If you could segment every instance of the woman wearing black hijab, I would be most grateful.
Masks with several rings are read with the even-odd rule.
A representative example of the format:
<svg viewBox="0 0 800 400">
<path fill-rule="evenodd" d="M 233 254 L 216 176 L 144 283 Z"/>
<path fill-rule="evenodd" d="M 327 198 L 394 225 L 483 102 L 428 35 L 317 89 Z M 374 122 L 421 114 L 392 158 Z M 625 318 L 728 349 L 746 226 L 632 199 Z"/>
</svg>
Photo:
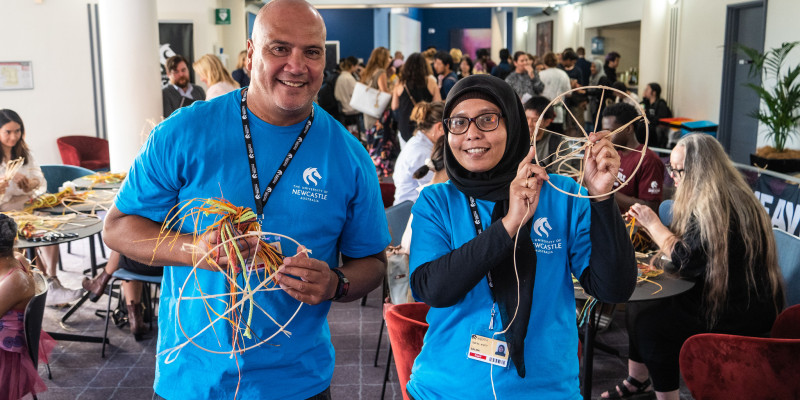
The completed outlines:
<svg viewBox="0 0 800 400">
<path fill-rule="evenodd" d="M 606 302 L 625 302 L 635 287 L 636 271 L 633 250 L 613 196 L 606 196 L 593 200 L 566 196 L 543 182 L 548 180 L 563 189 L 575 193 L 579 187 L 571 178 L 546 174 L 542 167 L 532 164 L 535 151 L 530 147 L 528 128 L 522 104 L 508 83 L 489 75 L 476 75 L 460 80 L 449 93 L 445 107 L 445 165 L 450 181 L 424 189 L 413 209 L 411 256 L 411 287 L 416 298 L 432 306 L 426 318 L 430 326 L 407 387 L 409 395 L 418 400 L 449 398 L 492 398 L 493 391 L 497 398 L 580 398 L 572 273 L 579 278 L 586 292 Z M 619 157 L 608 139 L 592 133 L 584 183 L 591 195 L 610 192 L 619 166 Z M 496 356 L 496 349 L 503 344 L 507 357 Z"/>
</svg>

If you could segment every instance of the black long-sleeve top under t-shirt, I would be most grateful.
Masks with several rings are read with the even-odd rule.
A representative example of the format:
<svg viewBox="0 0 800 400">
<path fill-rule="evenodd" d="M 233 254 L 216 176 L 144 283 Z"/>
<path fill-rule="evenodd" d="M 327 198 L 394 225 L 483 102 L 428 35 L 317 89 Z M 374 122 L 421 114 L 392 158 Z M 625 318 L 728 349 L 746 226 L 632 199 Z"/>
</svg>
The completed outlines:
<svg viewBox="0 0 800 400">
<path fill-rule="evenodd" d="M 446 307 L 453 306 L 471 290 L 501 261 L 513 250 L 514 242 L 508 234 L 500 220 L 493 223 L 482 233 L 460 247 L 436 259 L 421 265 L 410 276 L 410 284 L 417 298 L 434 307 Z M 579 280 L 586 293 L 606 303 L 622 303 L 627 301 L 635 288 L 637 274 L 634 250 L 615 200 L 613 196 L 605 201 L 591 201 L 590 239 L 592 244 L 589 265 L 580 276 Z"/>
</svg>

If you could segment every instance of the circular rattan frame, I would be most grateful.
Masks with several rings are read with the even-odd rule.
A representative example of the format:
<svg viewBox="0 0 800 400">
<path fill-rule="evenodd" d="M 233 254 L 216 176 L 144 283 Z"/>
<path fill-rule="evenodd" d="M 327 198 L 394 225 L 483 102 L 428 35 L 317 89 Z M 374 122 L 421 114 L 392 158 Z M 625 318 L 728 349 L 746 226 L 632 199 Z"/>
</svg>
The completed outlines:
<svg viewBox="0 0 800 400">
<path fill-rule="evenodd" d="M 635 107 L 640 114 L 638 117 L 610 133 L 607 138 L 623 130 L 640 119 L 645 122 L 645 140 L 644 145 L 641 150 L 632 149 L 618 145 L 612 145 L 616 148 L 622 148 L 640 153 L 639 161 L 633 171 L 630 173 L 625 181 L 620 181 L 618 177 L 614 176 L 619 185 L 607 193 L 595 195 L 584 195 L 580 193 L 570 193 L 556 186 L 549 179 L 547 183 L 556 190 L 570 196 L 582 198 L 597 198 L 606 196 L 614 193 L 620 190 L 630 182 L 638 171 L 644 159 L 647 148 L 647 144 L 649 137 L 649 124 L 644 109 L 631 96 L 624 92 L 614 88 L 605 86 L 598 85 L 596 86 L 585 86 L 572 89 L 561 94 L 553 99 L 540 114 L 539 118 L 536 123 L 532 137 L 532 145 L 536 146 L 536 138 L 540 129 L 545 129 L 540 127 L 547 110 L 559 103 L 563 106 L 567 114 L 571 116 L 582 133 L 586 142 L 579 150 L 575 150 L 568 154 L 558 157 L 554 157 L 554 160 L 547 166 L 562 162 L 569 157 L 584 151 L 593 144 L 588 141 L 588 134 L 574 116 L 564 102 L 564 97 L 574 92 L 589 89 L 602 89 L 600 103 L 602 104 L 606 90 L 611 90 L 624 96 L 636 103 Z M 595 133 L 597 130 L 597 124 L 600 119 L 599 111 L 603 107 L 599 107 L 595 122 Z M 580 138 L 571 137 L 551 131 L 551 134 L 555 134 L 566 137 L 573 140 L 580 140 Z M 577 180 L 580 187 L 584 188 L 582 180 L 582 172 Z M 536 164 L 540 166 L 540 161 L 537 154 L 535 157 Z M 580 170 L 583 171 L 583 160 L 581 160 L 581 166 Z"/>
</svg>

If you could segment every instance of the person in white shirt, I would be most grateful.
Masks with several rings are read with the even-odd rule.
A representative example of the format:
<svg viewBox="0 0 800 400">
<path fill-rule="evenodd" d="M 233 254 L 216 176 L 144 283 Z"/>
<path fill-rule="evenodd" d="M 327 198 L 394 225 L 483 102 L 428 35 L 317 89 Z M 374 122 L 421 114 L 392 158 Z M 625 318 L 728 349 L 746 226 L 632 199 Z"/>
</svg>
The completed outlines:
<svg viewBox="0 0 800 400">
<path fill-rule="evenodd" d="M 430 182 L 434 174 L 430 172 L 421 179 L 415 179 L 413 175 L 425 162 L 430 156 L 434 144 L 444 133 L 442 122 L 444 104 L 440 102 L 434 102 L 430 103 L 422 101 L 417 103 L 414 107 L 411 114 L 411 120 L 417 123 L 417 128 L 414 135 L 406 144 L 401 151 L 395 164 L 393 179 L 396 188 L 394 200 L 395 205 L 407 200 L 415 201 L 419 195 L 419 188 Z"/>
<path fill-rule="evenodd" d="M 239 84 L 235 81 L 219 59 L 219 58 L 211 54 L 204 55 L 193 64 L 193 67 L 198 74 L 199 79 L 209 87 L 206 93 L 206 100 L 210 100 L 215 97 L 225 94 L 239 88 Z"/>
<path fill-rule="evenodd" d="M 547 68 L 539 73 L 539 77 L 545 86 L 544 90 L 541 95 L 552 101 L 555 98 L 561 94 L 570 90 L 571 86 L 569 77 L 565 71 L 557 67 L 557 60 L 555 54 L 551 52 L 544 56 L 544 63 Z M 558 132 L 562 132 L 565 112 L 561 104 L 554 106 L 556 115 L 553 121 L 550 129 Z"/>
<path fill-rule="evenodd" d="M 350 58 L 346 58 L 341 61 L 340 65 L 341 73 L 336 80 L 334 91 L 334 96 L 341 105 L 341 111 L 346 115 L 356 115 L 361 113 L 350 106 L 350 101 L 357 82 L 353 72 L 355 68 L 355 65 Z"/>
<path fill-rule="evenodd" d="M 25 128 L 22 119 L 15 111 L 8 109 L 0 109 L 0 173 L 0 212 L 19 211 L 25 207 L 27 201 L 45 193 L 47 188 L 47 183 L 42 171 L 34 159 L 25 141 Z M 45 275 L 48 285 L 47 305 L 65 304 L 79 299 L 83 294 L 81 290 L 68 289 L 63 287 L 56 275 L 59 258 L 58 245 L 37 247 L 39 261 L 37 263 L 38 269 Z M 23 163 L 18 170 L 7 178 L 5 177 L 9 162 L 21 158 Z"/>
</svg>

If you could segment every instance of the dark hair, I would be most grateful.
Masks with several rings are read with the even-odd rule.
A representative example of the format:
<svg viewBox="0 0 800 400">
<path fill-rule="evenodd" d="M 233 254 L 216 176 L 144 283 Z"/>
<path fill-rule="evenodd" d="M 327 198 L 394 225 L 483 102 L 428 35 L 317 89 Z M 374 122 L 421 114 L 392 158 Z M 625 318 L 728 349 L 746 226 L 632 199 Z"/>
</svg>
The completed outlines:
<svg viewBox="0 0 800 400">
<path fill-rule="evenodd" d="M 534 96 L 527 101 L 522 107 L 526 110 L 535 110 L 541 116 L 547 106 L 551 101 L 542 96 Z M 547 119 L 555 119 L 555 114 L 553 106 L 546 111 L 544 118 Z"/>
<path fill-rule="evenodd" d="M 419 53 L 414 52 L 410 55 L 402 66 L 400 72 L 400 81 L 409 84 L 413 87 L 426 87 L 426 81 L 428 74 L 428 64 L 423 56 Z"/>
<path fill-rule="evenodd" d="M 658 98 L 659 100 L 661 93 L 662 89 L 660 85 L 659 84 L 655 82 L 652 82 L 647 85 L 648 86 L 649 86 L 654 93 L 657 100 Z"/>
<path fill-rule="evenodd" d="M 166 69 L 168 73 L 177 69 L 179 64 L 183 62 L 187 65 L 187 69 L 190 64 L 187 60 L 186 58 L 181 55 L 175 55 L 167 59 L 166 64 Z"/>
<path fill-rule="evenodd" d="M 341 59 L 339 65 L 341 71 L 344 71 L 356 65 L 353 62 L 350 57 L 349 57 Z"/>
<path fill-rule="evenodd" d="M 454 62 L 452 57 L 449 53 L 445 52 L 439 52 L 435 55 L 435 59 L 441 60 L 441 61 L 444 65 L 449 67 L 452 71 L 454 68 L 453 64 Z"/>
<path fill-rule="evenodd" d="M 527 58 L 527 53 L 523 51 L 518 51 L 514 53 L 513 60 L 515 62 L 519 61 L 517 60 L 522 56 L 526 56 Z"/>
<path fill-rule="evenodd" d="M 483 58 L 489 58 L 490 56 L 490 54 L 489 49 L 483 48 L 482 49 L 478 49 L 476 52 L 476 56 L 479 60 Z"/>
<path fill-rule="evenodd" d="M 549 68 L 552 68 L 557 66 L 557 59 L 554 53 L 553 52 L 549 52 L 544 55 L 543 60 L 544 64 Z"/>
<path fill-rule="evenodd" d="M 618 52 L 614 51 L 612 51 L 606 56 L 605 61 L 605 65 L 608 65 L 609 63 L 610 62 L 615 61 L 621 57 L 621 56 Z"/>
<path fill-rule="evenodd" d="M 0 256 L 5 257 L 13 254 L 14 245 L 17 235 L 17 224 L 13 219 L 4 214 L 0 214 Z"/>
<path fill-rule="evenodd" d="M 431 162 L 433 165 L 433 172 L 438 172 L 444 169 L 444 153 L 445 139 L 444 135 L 438 138 L 434 145 L 430 158 Z M 419 168 L 413 173 L 413 178 L 420 179 L 424 177 L 431 170 L 428 165 L 424 165 Z"/>
<path fill-rule="evenodd" d="M 607 107 L 603 112 L 603 117 L 614 117 L 617 125 L 621 126 L 626 124 L 637 117 L 638 113 L 635 107 L 629 104 L 624 102 L 620 102 Z M 635 125 L 633 129 L 636 129 Z"/>
<path fill-rule="evenodd" d="M 585 56 L 585 48 L 583 47 L 579 47 L 576 49 L 576 53 L 580 56 Z"/>
<path fill-rule="evenodd" d="M 469 66 L 469 71 L 471 75 L 473 72 L 474 63 L 473 62 L 469 56 L 463 56 L 461 62 L 462 62 L 466 61 Z"/>
<path fill-rule="evenodd" d="M 501 61 L 506 60 L 509 58 L 510 54 L 509 50 L 506 48 L 504 48 L 499 51 L 499 56 Z"/>
<path fill-rule="evenodd" d="M 419 101 L 413 108 L 410 115 L 410 120 L 417 123 L 417 130 L 426 131 L 433 127 L 437 123 L 443 121 L 443 115 L 444 103 L 440 101 L 431 103 L 424 101 Z"/>
<path fill-rule="evenodd" d="M 619 81 L 615 81 L 612 85 L 611 87 L 618 90 L 623 92 L 627 92 L 628 91 L 627 87 L 623 82 Z"/>
<path fill-rule="evenodd" d="M 577 60 L 578 58 L 577 52 L 576 54 L 575 51 L 570 48 L 567 48 L 562 54 L 562 60 Z"/>
<path fill-rule="evenodd" d="M 30 152 L 24 139 L 25 135 L 25 130 L 24 125 L 19 115 L 15 111 L 8 109 L 2 109 L 0 112 L 0 127 L 1 127 L 11 122 L 14 122 L 20 125 L 21 137 L 11 150 L 11 159 L 6 161 L 4 153 L 0 153 L 0 162 L 7 162 L 22 157 L 24 158 L 24 164 L 29 164 Z"/>
</svg>

